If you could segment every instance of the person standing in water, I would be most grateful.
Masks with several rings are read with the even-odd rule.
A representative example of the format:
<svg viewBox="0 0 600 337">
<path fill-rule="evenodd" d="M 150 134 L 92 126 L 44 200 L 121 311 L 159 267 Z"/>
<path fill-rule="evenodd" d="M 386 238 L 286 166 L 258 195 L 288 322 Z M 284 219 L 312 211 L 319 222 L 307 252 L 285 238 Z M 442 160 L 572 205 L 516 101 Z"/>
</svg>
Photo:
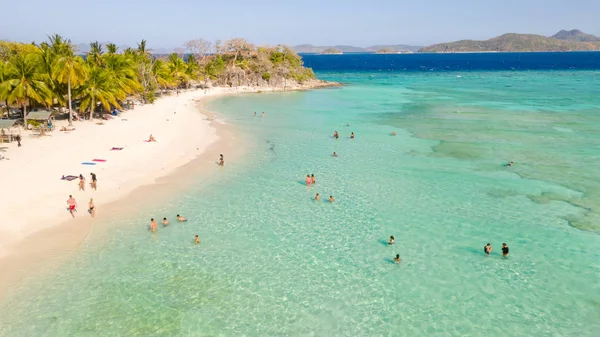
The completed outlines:
<svg viewBox="0 0 600 337">
<path fill-rule="evenodd" d="M 93 217 L 95 217 L 95 206 L 93 200 L 93 198 L 90 198 L 90 200 L 88 204 L 89 210 L 90 215 Z"/>
<path fill-rule="evenodd" d="M 334 202 L 336 200 L 333 198 L 334 197 L 330 195 L 329 201 L 332 202 Z"/>
<path fill-rule="evenodd" d="M 395 243 L 395 239 L 394 236 L 390 236 L 390 241 L 389 239 L 388 245 L 393 245 Z"/>
<path fill-rule="evenodd" d="M 321 194 L 317 193 L 314 199 L 315 201 L 319 201 L 320 199 L 320 195 Z"/>
<path fill-rule="evenodd" d="M 311 182 L 312 184 L 316 184 L 316 180 L 314 174 L 311 174 Z"/>
<path fill-rule="evenodd" d="M 502 255 L 505 257 L 507 257 L 509 253 L 509 248 L 506 243 L 502 243 Z"/>
<path fill-rule="evenodd" d="M 353 132 L 352 131 L 350 138 L 353 139 L 355 138 L 355 136 Z"/>
<path fill-rule="evenodd" d="M 155 232 L 157 228 L 157 225 L 154 219 L 155 218 L 151 218 L 150 230 L 153 232 Z"/>
<path fill-rule="evenodd" d="M 337 131 L 334 131 L 334 133 L 333 137 L 336 139 L 340 138 L 339 137 L 339 135 Z"/>
<path fill-rule="evenodd" d="M 333 155 L 335 157 L 339 156 L 338 155 L 334 150 Z"/>
<path fill-rule="evenodd" d="M 74 218 L 74 212 L 76 212 L 77 203 L 75 199 L 71 196 L 73 195 L 69 195 L 69 200 L 68 198 L 67 202 L 69 209 L 69 211 L 73 218 Z"/>
<path fill-rule="evenodd" d="M 195 242 L 193 243 L 197 244 L 201 243 L 200 242 L 199 236 L 197 235 L 195 235 Z"/>
<path fill-rule="evenodd" d="M 257 114 L 255 113 L 257 112 L 254 112 L 254 116 L 255 118 Z"/>
<path fill-rule="evenodd" d="M 164 217 L 162 223 L 164 227 L 165 225 L 165 227 L 169 225 L 169 222 L 166 217 Z"/>
<path fill-rule="evenodd" d="M 265 114 L 263 111 L 261 117 L 264 118 Z"/>
<path fill-rule="evenodd" d="M 310 176 L 310 175 L 307 174 L 307 176 L 305 180 L 307 186 L 310 186 L 312 181 L 312 180 Z"/>
<path fill-rule="evenodd" d="M 484 248 L 484 252 L 486 255 L 490 255 L 492 250 L 492 247 L 490 243 L 487 243 L 486 247 L 485 245 Z"/>
<path fill-rule="evenodd" d="M 400 263 L 401 261 L 399 254 L 396 254 L 396 258 L 395 256 L 394 261 L 396 263 Z"/>
</svg>

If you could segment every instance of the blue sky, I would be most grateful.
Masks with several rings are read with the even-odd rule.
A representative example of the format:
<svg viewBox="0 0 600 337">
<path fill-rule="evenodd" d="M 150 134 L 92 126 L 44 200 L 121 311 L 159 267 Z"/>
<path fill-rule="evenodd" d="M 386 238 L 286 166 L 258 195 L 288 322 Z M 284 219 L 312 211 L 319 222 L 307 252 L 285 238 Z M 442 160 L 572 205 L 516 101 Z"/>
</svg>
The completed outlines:
<svg viewBox="0 0 600 337">
<path fill-rule="evenodd" d="M 250 0 L 198 1 L 188 0 L 103 0 L 97 1 L 49 0 L 4 1 L 0 21 L 0 39 L 30 42 L 45 40 L 48 34 L 59 33 L 77 43 L 86 43 L 93 40 L 114 42 L 118 44 L 133 45 L 142 38 L 146 39 L 151 47 L 177 47 L 188 39 L 201 38 L 210 40 L 243 37 L 256 44 L 294 44 L 308 43 L 318 45 L 345 44 L 360 46 L 379 44 L 403 44 L 424 45 L 461 39 L 485 39 L 508 32 L 550 35 L 561 29 L 577 28 L 594 35 L 600 35 L 600 0 L 363 0 L 306 0 L 302 1 Z"/>
</svg>

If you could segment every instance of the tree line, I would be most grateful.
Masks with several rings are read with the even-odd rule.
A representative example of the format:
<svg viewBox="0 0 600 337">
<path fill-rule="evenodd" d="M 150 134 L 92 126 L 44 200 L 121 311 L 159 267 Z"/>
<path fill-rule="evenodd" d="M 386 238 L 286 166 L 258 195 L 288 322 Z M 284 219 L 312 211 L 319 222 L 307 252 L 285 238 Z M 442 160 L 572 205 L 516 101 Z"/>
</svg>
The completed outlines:
<svg viewBox="0 0 600 337">
<path fill-rule="evenodd" d="M 80 55 L 71 41 L 57 34 L 50 36 L 46 42 L 30 44 L 0 41 L 0 100 L 4 102 L 7 108 L 12 104 L 20 106 L 26 123 L 27 109 L 33 105 L 49 108 L 68 108 L 71 124 L 73 99 L 79 103 L 79 111 L 92 117 L 98 106 L 110 111 L 112 107 L 120 109 L 123 102 L 129 97 L 137 97 L 146 103 L 153 103 L 157 91 L 187 88 L 193 85 L 243 86 L 282 86 L 301 83 L 315 78 L 313 70 L 304 67 L 301 57 L 287 46 L 258 47 L 240 38 L 213 43 L 200 39 L 186 42 L 183 47 L 168 55 L 153 55 L 144 39 L 136 47 L 120 50 L 114 43 L 103 45 L 98 42 L 92 42 L 87 53 Z"/>
</svg>

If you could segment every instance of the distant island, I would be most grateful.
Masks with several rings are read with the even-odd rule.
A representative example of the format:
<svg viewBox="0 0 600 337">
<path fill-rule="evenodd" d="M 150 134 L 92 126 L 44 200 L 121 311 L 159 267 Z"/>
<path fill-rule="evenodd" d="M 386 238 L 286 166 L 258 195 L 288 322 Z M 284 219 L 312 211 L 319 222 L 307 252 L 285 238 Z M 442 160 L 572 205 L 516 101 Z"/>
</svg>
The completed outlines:
<svg viewBox="0 0 600 337">
<path fill-rule="evenodd" d="M 590 34 L 586 34 L 578 30 L 572 30 L 570 31 L 562 30 L 551 37 L 547 37 L 533 34 L 521 34 L 509 33 L 487 40 L 464 40 L 453 42 L 436 44 L 426 47 L 420 49 L 419 52 L 538 52 L 561 51 L 589 51 L 600 50 L 600 38 Z"/>
<path fill-rule="evenodd" d="M 391 50 L 395 53 L 410 52 L 415 52 L 422 48 L 421 46 L 399 45 L 376 45 L 365 48 L 345 45 L 325 46 L 316 46 L 309 44 L 304 44 L 302 45 L 297 45 L 292 47 L 292 51 L 293 50 L 298 53 L 316 53 L 314 54 L 324 53 L 325 50 L 331 49 L 335 49 L 343 53 L 375 53 L 383 49 L 387 49 Z"/>
<path fill-rule="evenodd" d="M 338 49 L 334 48 L 328 48 L 321 52 L 321 54 L 343 54 L 343 52 Z"/>
</svg>

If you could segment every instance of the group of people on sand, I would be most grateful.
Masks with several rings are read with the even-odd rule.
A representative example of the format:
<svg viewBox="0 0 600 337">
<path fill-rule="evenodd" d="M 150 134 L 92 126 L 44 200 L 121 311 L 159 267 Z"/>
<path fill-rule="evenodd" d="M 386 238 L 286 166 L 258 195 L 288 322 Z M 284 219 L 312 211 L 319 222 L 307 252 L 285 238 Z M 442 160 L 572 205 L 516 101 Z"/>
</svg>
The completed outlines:
<svg viewBox="0 0 600 337">
<path fill-rule="evenodd" d="M 90 187 L 94 190 L 97 190 L 97 177 L 95 173 L 90 173 L 91 179 L 90 183 Z M 81 173 L 79 176 L 79 191 L 85 191 L 85 178 Z"/>
<path fill-rule="evenodd" d="M 502 243 L 502 255 L 505 257 L 507 257 L 509 253 L 509 248 L 506 243 Z M 486 255 L 487 256 L 491 255 L 492 249 L 491 243 L 486 243 L 488 244 L 484 246 L 484 252 Z"/>
<path fill-rule="evenodd" d="M 74 212 L 77 212 L 77 207 L 78 205 L 75 199 L 72 195 L 69 195 L 69 199 L 67 200 L 68 210 L 72 217 L 74 218 L 75 216 Z M 93 199 L 91 197 L 88 203 L 88 213 L 92 216 L 90 217 L 95 217 L 95 213 L 96 211 Z"/>
</svg>

